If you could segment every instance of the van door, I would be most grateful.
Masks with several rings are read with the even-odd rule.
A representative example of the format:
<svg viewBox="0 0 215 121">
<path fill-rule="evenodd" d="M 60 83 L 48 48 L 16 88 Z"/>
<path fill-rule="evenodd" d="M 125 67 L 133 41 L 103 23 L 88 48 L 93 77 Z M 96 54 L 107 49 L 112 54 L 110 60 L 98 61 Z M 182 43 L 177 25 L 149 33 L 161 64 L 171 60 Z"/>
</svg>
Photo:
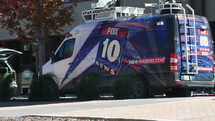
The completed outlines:
<svg viewBox="0 0 215 121">
<path fill-rule="evenodd" d="M 184 18 L 181 16 L 179 16 L 179 23 L 180 45 L 180 49 L 181 51 L 180 56 L 181 63 L 178 64 L 180 64 L 181 80 L 188 81 L 212 81 L 214 77 L 214 62 L 213 55 L 214 57 L 213 47 L 213 43 L 209 25 L 207 19 L 203 17 L 199 16 L 195 16 L 196 29 L 187 29 L 187 37 L 187 43 L 192 46 L 187 46 L 187 49 L 186 46 L 186 40 L 185 31 L 183 23 L 184 23 Z M 192 18 L 188 16 L 187 19 L 187 26 L 189 26 L 193 24 L 193 20 Z M 196 34 L 196 45 L 191 43 L 195 42 L 194 41 L 194 37 L 191 37 L 194 35 L 194 31 Z M 189 51 L 189 57 L 187 58 L 185 50 Z M 195 48 L 196 46 L 196 53 L 193 48 Z M 186 63 L 191 63 L 190 65 Z M 197 65 L 193 65 L 191 64 L 196 64 Z M 187 73 L 190 72 L 192 73 Z"/>
<path fill-rule="evenodd" d="M 65 40 L 57 50 L 52 58 L 52 63 L 51 61 L 50 67 L 49 67 L 56 76 L 57 78 L 58 83 L 57 81 L 57 83 L 60 87 L 60 85 L 67 72 L 68 68 L 69 68 L 72 61 L 72 58 L 74 50 L 75 42 L 75 38 L 70 38 L 72 39 Z"/>
</svg>

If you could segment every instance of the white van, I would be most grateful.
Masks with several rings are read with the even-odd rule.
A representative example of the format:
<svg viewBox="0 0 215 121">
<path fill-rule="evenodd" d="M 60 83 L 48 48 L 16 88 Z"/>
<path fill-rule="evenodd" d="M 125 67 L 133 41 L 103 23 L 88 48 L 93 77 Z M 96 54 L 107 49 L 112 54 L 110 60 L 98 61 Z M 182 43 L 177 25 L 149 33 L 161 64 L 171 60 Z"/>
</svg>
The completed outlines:
<svg viewBox="0 0 215 121">
<path fill-rule="evenodd" d="M 112 86 L 114 81 L 122 75 L 128 75 L 133 73 L 137 73 L 142 76 L 131 78 L 138 81 L 133 86 L 138 96 L 139 95 L 144 96 L 149 93 L 152 95 L 159 93 L 165 92 L 167 96 L 190 96 L 192 90 L 208 88 L 213 88 L 215 83 L 214 76 L 214 51 L 212 35 L 211 33 L 209 24 L 206 18 L 202 16 L 196 16 L 192 8 L 187 5 L 188 9 L 192 10 L 192 14 L 187 14 L 184 7 L 179 3 L 174 2 L 170 3 L 167 2 L 160 5 L 160 14 L 148 16 L 141 12 L 145 9 L 128 7 L 119 7 L 99 9 L 89 10 L 82 13 L 86 21 L 86 23 L 77 26 L 70 32 L 71 36 L 67 36 L 48 62 L 43 67 L 43 73 L 54 73 L 56 76 L 56 80 L 61 90 L 74 89 L 79 81 L 79 79 L 83 74 L 95 71 L 101 75 L 104 82 L 110 87 Z M 135 13 L 129 13 L 130 10 Z"/>
</svg>

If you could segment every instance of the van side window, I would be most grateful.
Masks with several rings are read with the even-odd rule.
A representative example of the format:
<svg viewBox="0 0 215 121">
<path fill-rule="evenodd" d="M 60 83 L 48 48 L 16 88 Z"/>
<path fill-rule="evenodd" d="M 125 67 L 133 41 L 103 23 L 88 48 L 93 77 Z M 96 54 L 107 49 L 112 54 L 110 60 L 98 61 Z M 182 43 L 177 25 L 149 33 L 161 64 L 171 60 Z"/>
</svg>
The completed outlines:
<svg viewBox="0 0 215 121">
<path fill-rule="evenodd" d="M 72 56 L 74 49 L 75 42 L 75 38 L 71 38 L 73 39 L 70 39 L 64 42 L 57 52 L 55 56 L 55 61 L 60 61 L 61 60 L 69 57 Z"/>
</svg>

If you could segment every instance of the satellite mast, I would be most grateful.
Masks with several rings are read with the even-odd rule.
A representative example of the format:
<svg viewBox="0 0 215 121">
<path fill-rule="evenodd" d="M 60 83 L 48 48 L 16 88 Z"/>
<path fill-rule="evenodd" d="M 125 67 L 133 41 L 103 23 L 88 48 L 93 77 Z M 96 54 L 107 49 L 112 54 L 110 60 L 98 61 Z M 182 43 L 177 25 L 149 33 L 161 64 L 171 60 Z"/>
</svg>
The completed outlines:
<svg viewBox="0 0 215 121">
<path fill-rule="evenodd" d="M 107 8 L 115 6 L 115 5 L 117 1 L 118 0 L 98 0 L 98 2 L 97 3 L 93 3 L 91 4 L 91 8 L 95 9 L 102 8 Z"/>
<path fill-rule="evenodd" d="M 116 19 L 130 17 L 134 17 L 141 16 L 145 14 L 144 12 L 145 8 L 133 7 L 119 6 L 115 7 L 117 0 L 98 0 L 98 2 L 96 3 L 92 3 L 91 6 L 92 10 L 88 10 L 82 11 L 82 15 L 85 21 L 86 22 L 90 22 L 104 20 L 112 19 Z"/>
</svg>

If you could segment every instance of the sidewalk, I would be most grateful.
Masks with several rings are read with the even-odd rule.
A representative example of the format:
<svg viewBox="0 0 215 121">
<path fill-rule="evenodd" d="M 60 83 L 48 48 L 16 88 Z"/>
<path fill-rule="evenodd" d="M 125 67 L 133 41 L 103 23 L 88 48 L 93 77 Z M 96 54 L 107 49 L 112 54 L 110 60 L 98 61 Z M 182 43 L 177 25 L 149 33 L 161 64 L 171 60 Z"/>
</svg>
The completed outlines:
<svg viewBox="0 0 215 121">
<path fill-rule="evenodd" d="M 73 111 L 73 110 L 65 112 L 59 113 L 53 113 L 47 112 L 47 114 L 28 116 L 20 117 L 16 117 L 11 120 L 7 118 L 6 119 L 0 118 L 1 121 L 26 121 L 62 121 L 215 121 L 215 98 L 204 98 L 200 99 L 184 101 L 168 102 L 152 104 L 133 106 L 124 107 L 108 108 L 93 109 L 89 110 L 79 111 Z M 39 106 L 39 105 L 35 107 L 34 106 L 30 107 L 24 107 L 30 109 L 42 107 L 49 107 L 46 105 Z M 64 105 L 62 104 L 52 104 L 55 105 Z M 76 104 L 77 103 L 70 105 L 67 106 L 71 106 Z M 22 107 L 14 107 L 17 108 L 17 109 Z M 8 110 L 8 107 L 7 109 L 4 110 Z"/>
<path fill-rule="evenodd" d="M 210 99 L 212 100 L 199 100 L 185 101 L 171 102 L 156 104 L 151 105 L 135 106 L 119 108 L 105 109 L 94 110 L 75 112 L 65 112 L 61 114 L 53 114 L 51 115 L 65 116 L 86 117 L 94 117 L 113 118 L 117 118 L 134 119 L 161 120 L 166 120 L 171 121 L 175 120 L 190 121 L 215 121 L 215 100 Z"/>
</svg>

